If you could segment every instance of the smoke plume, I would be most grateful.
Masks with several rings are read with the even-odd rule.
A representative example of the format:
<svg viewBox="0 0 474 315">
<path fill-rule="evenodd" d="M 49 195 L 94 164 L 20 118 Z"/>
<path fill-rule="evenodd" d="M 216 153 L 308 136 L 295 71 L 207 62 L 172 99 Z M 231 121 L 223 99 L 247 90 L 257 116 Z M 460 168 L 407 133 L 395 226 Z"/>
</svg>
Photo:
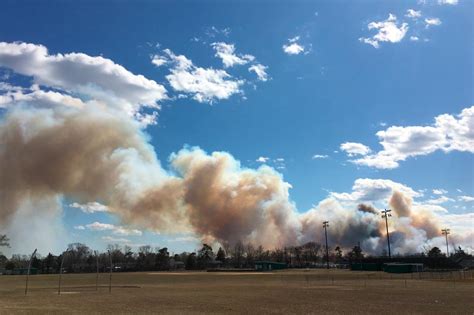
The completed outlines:
<svg viewBox="0 0 474 315">
<path fill-rule="evenodd" d="M 20 249 L 32 246 L 31 240 L 39 239 L 56 247 L 65 246 L 57 240 L 63 238 L 59 221 L 63 199 L 78 203 L 99 202 L 128 225 L 165 233 L 192 233 L 205 241 L 232 245 L 239 241 L 269 248 L 300 244 L 310 241 L 323 242 L 322 221 L 330 221 L 328 233 L 331 244 L 349 248 L 360 242 L 365 251 L 380 252 L 385 247 L 385 226 L 374 206 L 364 203 L 372 196 L 378 196 L 378 202 L 389 203 L 395 215 L 390 219 L 390 230 L 393 234 L 394 252 L 406 252 L 419 250 L 421 245 L 439 236 L 440 220 L 431 210 L 412 201 L 415 192 L 402 185 L 386 180 L 358 180 L 354 193 L 332 194 L 305 213 L 299 213 L 289 194 L 290 186 L 275 169 L 264 165 L 256 169 L 245 168 L 228 152 L 214 152 L 209 154 L 198 148 L 186 147 L 171 156 L 168 165 L 162 166 L 143 128 L 145 119 L 155 119 L 142 112 L 141 104 L 145 103 L 152 107 L 154 102 L 165 98 L 165 89 L 155 82 L 131 73 L 107 59 L 82 55 L 49 56 L 45 47 L 3 43 L 0 47 L 0 65 L 33 77 L 35 81 L 45 85 L 53 81 L 55 91 L 42 87 L 21 88 L 3 84 L 8 93 L 0 96 L 0 106 L 5 107 L 0 119 L 0 230 L 8 232 L 13 247 Z M 67 79 L 71 62 L 73 71 L 82 75 L 72 79 Z M 27 67 L 29 60 L 36 67 L 34 71 Z M 374 184 L 371 191 L 362 191 L 366 186 Z M 41 66 L 49 69 L 45 78 Z M 87 94 L 83 100 L 75 97 L 80 94 Z M 116 86 L 125 91 L 113 93 Z M 394 188 L 404 188 L 403 192 L 397 192 Z M 101 80 L 93 81 L 99 75 Z"/>
<path fill-rule="evenodd" d="M 376 209 L 373 206 L 362 203 L 358 205 L 357 210 L 362 212 L 376 214 L 378 213 Z"/>
</svg>

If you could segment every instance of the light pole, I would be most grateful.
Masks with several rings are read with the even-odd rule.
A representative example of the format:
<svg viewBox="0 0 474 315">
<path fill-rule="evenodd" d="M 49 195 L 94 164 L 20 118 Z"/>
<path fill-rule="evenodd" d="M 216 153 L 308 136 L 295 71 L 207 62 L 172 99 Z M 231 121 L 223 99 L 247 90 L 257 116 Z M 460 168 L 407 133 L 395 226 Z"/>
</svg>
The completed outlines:
<svg viewBox="0 0 474 315">
<path fill-rule="evenodd" d="M 329 223 L 328 221 L 324 221 L 323 223 L 323 227 L 325 231 L 325 235 L 326 251 L 326 257 L 327 269 L 329 269 L 329 258 L 328 249 L 327 232 L 327 227 L 329 227 Z"/>
<path fill-rule="evenodd" d="M 98 291 L 99 275 L 99 256 L 98 251 L 95 251 L 96 261 L 96 291 Z"/>
<path fill-rule="evenodd" d="M 112 260 L 112 255 L 109 249 L 108 251 L 110 263 L 110 267 L 109 280 L 109 293 L 111 293 L 112 283 L 112 271 L 113 267 Z"/>
<path fill-rule="evenodd" d="M 446 249 L 447 257 L 449 257 L 449 253 L 448 240 L 448 236 L 450 233 L 450 229 L 449 229 L 446 228 L 441 230 L 443 235 L 445 235 L 446 243 Z"/>
<path fill-rule="evenodd" d="M 26 281 L 25 288 L 25 295 L 27 295 L 28 289 L 29 278 L 31 266 L 32 260 L 34 258 L 37 251 L 37 249 L 35 249 L 30 258 L 28 265 Z"/>
<path fill-rule="evenodd" d="M 70 249 L 66 249 L 65 253 L 64 251 L 61 260 L 59 272 L 58 287 L 58 295 L 62 294 L 61 293 L 61 282 L 63 265 L 65 257 L 69 250 Z"/>
<path fill-rule="evenodd" d="M 388 226 L 388 217 L 391 217 L 391 213 L 390 215 L 391 210 L 390 209 L 386 209 L 380 212 L 382 212 L 382 218 L 385 218 L 386 228 L 387 237 L 388 249 L 389 259 L 391 259 L 391 255 L 390 242 Z"/>
</svg>

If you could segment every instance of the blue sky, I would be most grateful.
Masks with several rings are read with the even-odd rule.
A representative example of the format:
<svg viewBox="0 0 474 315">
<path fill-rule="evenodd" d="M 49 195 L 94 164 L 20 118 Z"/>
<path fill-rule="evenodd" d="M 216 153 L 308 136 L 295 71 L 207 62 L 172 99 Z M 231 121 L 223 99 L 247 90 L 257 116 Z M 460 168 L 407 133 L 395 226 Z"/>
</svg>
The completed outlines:
<svg viewBox="0 0 474 315">
<path fill-rule="evenodd" d="M 390 161 L 368 166 L 366 157 L 380 160 L 381 140 L 376 134 L 393 126 L 433 126 L 437 117 L 446 113 L 459 120 L 462 110 L 473 106 L 473 2 L 460 0 L 452 4 L 428 0 L 424 1 L 307 1 L 301 2 L 199 1 L 172 2 L 168 1 L 116 2 L 108 1 L 103 3 L 62 1 L 48 3 L 5 1 L 0 6 L 0 42 L 23 42 L 46 46 L 50 55 L 78 52 L 93 56 L 102 56 L 165 87 L 169 98 L 158 101 L 161 106 L 155 124 L 148 125 L 145 130 L 161 164 L 167 169 L 169 156 L 186 146 L 197 146 L 207 152 L 227 151 L 245 167 L 255 169 L 262 164 L 258 159 L 275 168 L 291 186 L 290 197 L 299 212 L 305 212 L 334 192 L 351 192 L 356 179 L 387 179 L 424 193 L 417 201 L 441 206 L 451 214 L 473 214 L 473 202 L 467 200 L 474 195 L 474 163 L 472 142 L 443 145 L 444 149 L 429 149 L 437 143 L 428 139 L 430 134 L 445 131 L 427 130 L 423 137 L 410 139 L 405 152 L 399 148 L 389 152 Z M 198 243 L 187 234 L 171 235 L 143 231 L 144 235 L 110 236 L 111 228 L 100 231 L 79 230 L 74 228 L 96 222 L 119 225 L 122 221 L 117 216 L 104 212 L 85 213 L 67 205 L 75 201 L 65 195 L 62 221 L 67 241 L 80 241 L 102 249 L 109 241 L 103 237 L 117 237 L 116 241 L 170 247 L 177 251 L 195 249 Z M 179 66 L 175 56 L 184 55 L 195 67 L 227 71 L 232 81 L 241 81 L 238 91 L 220 98 L 215 96 L 199 101 L 194 92 L 175 89 L 167 76 Z M 225 67 L 212 43 L 234 44 L 234 54 L 243 63 Z M 10 85 L 28 85 L 29 81 L 4 64 Z M 371 151 L 360 155 L 352 147 L 343 151 L 341 145 L 347 142 L 366 145 Z M 248 68 L 253 65 L 265 66 L 266 77 L 260 78 Z M 157 66 L 150 62 L 154 57 L 165 60 L 163 65 Z M 283 48 L 293 44 L 298 52 L 291 54 Z M 445 196 L 449 200 L 429 203 L 440 196 Z M 403 129 L 400 136 L 409 136 L 411 130 Z M 433 193 L 434 189 L 447 191 L 440 194 Z M 155 109 L 144 109 L 148 114 Z M 246 54 L 254 57 L 245 59 Z"/>
</svg>

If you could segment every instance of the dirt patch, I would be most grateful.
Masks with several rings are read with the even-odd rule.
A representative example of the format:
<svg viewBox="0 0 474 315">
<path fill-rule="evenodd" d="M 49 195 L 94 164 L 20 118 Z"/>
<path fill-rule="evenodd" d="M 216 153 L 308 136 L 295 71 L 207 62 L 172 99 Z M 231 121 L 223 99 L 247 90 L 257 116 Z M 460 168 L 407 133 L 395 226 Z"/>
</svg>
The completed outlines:
<svg viewBox="0 0 474 315">
<path fill-rule="evenodd" d="M 388 276 L 383 273 L 363 273 L 334 270 L 291 270 L 269 273 L 214 273 L 200 272 L 114 273 L 112 277 L 112 292 L 108 289 L 109 274 L 101 274 L 99 280 L 99 289 L 95 291 L 95 274 L 75 274 L 63 275 L 61 296 L 57 295 L 57 275 L 36 275 L 30 277 L 28 297 L 24 295 L 25 278 L 21 276 L 0 276 L 0 314 L 23 313 L 39 314 L 58 313 L 153 313 L 180 314 L 226 313 L 275 314 L 344 313 L 358 314 L 405 313 L 440 314 L 472 314 L 474 310 L 474 300 L 471 295 L 474 290 L 474 280 L 468 279 L 461 281 L 440 281 L 411 279 L 411 275 Z"/>
</svg>

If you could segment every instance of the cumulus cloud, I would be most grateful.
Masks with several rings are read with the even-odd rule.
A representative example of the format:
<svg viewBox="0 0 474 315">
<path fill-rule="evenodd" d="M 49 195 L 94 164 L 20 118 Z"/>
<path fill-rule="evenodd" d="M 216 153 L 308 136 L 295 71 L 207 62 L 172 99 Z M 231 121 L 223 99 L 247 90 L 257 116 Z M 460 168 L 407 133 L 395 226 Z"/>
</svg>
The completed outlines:
<svg viewBox="0 0 474 315">
<path fill-rule="evenodd" d="M 438 4 L 441 5 L 456 5 L 458 4 L 458 0 L 438 0 Z"/>
<path fill-rule="evenodd" d="M 268 80 L 268 75 L 266 71 L 268 67 L 265 66 L 261 64 L 257 64 L 250 66 L 248 69 L 248 71 L 253 72 L 257 75 L 258 80 L 263 81 L 265 81 L 264 82 Z"/>
<path fill-rule="evenodd" d="M 473 196 L 469 196 L 463 195 L 464 196 L 459 196 L 458 199 L 464 202 L 470 202 L 474 201 L 474 197 Z"/>
<path fill-rule="evenodd" d="M 169 83 L 174 90 L 192 95 L 193 98 L 199 102 L 205 102 L 212 103 L 217 100 L 228 99 L 233 95 L 242 92 L 241 87 L 245 81 L 234 78 L 224 70 L 209 68 L 204 68 L 195 66 L 192 61 L 183 55 L 175 55 L 170 49 L 165 49 L 164 51 L 169 59 L 174 65 L 170 70 L 170 74 L 166 76 Z"/>
<path fill-rule="evenodd" d="M 342 202 L 349 202 L 362 203 L 370 201 L 380 201 L 384 200 L 390 196 L 396 191 L 400 192 L 412 198 L 415 197 L 421 197 L 422 193 L 418 192 L 407 186 L 387 179 L 379 179 L 359 178 L 354 183 L 351 193 L 343 193 L 331 192 L 330 196 Z"/>
<path fill-rule="evenodd" d="M 312 159 L 326 159 L 330 157 L 328 155 L 316 154 L 312 156 Z"/>
<path fill-rule="evenodd" d="M 296 36 L 296 37 L 288 39 L 288 43 L 283 45 L 282 48 L 285 53 L 289 55 L 298 55 L 305 52 L 305 46 L 299 43 L 300 37 L 301 36 Z"/>
<path fill-rule="evenodd" d="M 77 208 L 84 212 L 85 213 L 104 212 L 109 212 L 108 207 L 100 203 L 96 202 L 89 202 L 85 204 L 80 204 L 76 202 L 73 203 L 69 205 L 69 206 L 73 208 Z"/>
<path fill-rule="evenodd" d="M 221 59 L 223 64 L 225 68 L 232 67 L 235 65 L 243 65 L 255 60 L 255 57 L 249 54 L 242 55 L 240 54 L 236 54 L 235 49 L 235 45 L 222 42 L 215 42 L 211 44 L 216 52 L 215 56 Z"/>
<path fill-rule="evenodd" d="M 368 24 L 368 30 L 375 30 L 378 32 L 371 37 L 363 37 L 359 38 L 360 41 L 373 46 L 375 48 L 379 48 L 381 42 L 385 42 L 396 43 L 400 42 L 405 36 L 409 28 L 408 23 L 399 23 L 396 16 L 390 13 L 388 18 L 386 20 L 377 22 L 372 22 Z"/>
<path fill-rule="evenodd" d="M 416 19 L 420 17 L 421 17 L 421 11 L 417 11 L 413 9 L 408 9 L 406 14 L 405 16 L 409 18 Z"/>
<path fill-rule="evenodd" d="M 444 189 L 433 189 L 432 192 L 433 194 L 438 195 L 443 195 L 447 193 L 448 193 L 448 191 Z"/>
<path fill-rule="evenodd" d="M 442 22 L 441 21 L 439 18 L 427 18 L 424 20 L 426 24 L 426 27 L 434 26 L 438 26 L 441 25 Z"/>
<path fill-rule="evenodd" d="M 116 235 L 129 236 L 140 236 L 143 234 L 142 231 L 135 229 L 129 229 L 122 226 L 117 226 L 112 224 L 97 222 L 98 221 L 85 225 L 80 225 L 75 227 L 75 229 L 80 230 L 102 231 L 110 231 L 114 234 Z"/>
<path fill-rule="evenodd" d="M 340 149 L 345 152 L 350 156 L 361 155 L 366 155 L 371 152 L 370 148 L 360 143 L 349 142 L 345 142 L 340 145 Z"/>
<path fill-rule="evenodd" d="M 426 201 L 429 204 L 442 204 L 448 202 L 454 201 L 453 199 L 445 196 L 440 196 L 440 197 Z"/>
<path fill-rule="evenodd" d="M 118 238 L 110 236 L 103 236 L 101 239 L 106 242 L 113 243 L 124 243 L 126 244 L 132 242 L 128 239 L 124 238 Z"/>
<path fill-rule="evenodd" d="M 269 161 L 269 157 L 260 156 L 260 157 L 256 159 L 256 161 L 261 163 L 265 163 Z"/>
<path fill-rule="evenodd" d="M 151 61 L 155 66 L 159 67 L 166 64 L 167 63 L 167 59 L 165 57 L 158 55 L 153 55 Z"/>
<path fill-rule="evenodd" d="M 360 158 L 350 161 L 356 164 L 383 169 L 391 169 L 399 167 L 399 162 L 411 157 L 427 155 L 436 151 L 440 150 L 447 153 L 455 151 L 474 153 L 474 106 L 472 107 L 463 109 L 460 114 L 455 116 L 448 114 L 436 116 L 434 124 L 427 126 L 410 126 L 406 127 L 396 126 L 392 126 L 385 130 L 376 133 L 383 148 L 384 149 L 374 154 L 367 154 Z"/>
<path fill-rule="evenodd" d="M 88 95 L 99 101 L 106 102 L 109 106 L 113 105 L 126 112 L 132 114 L 140 110 L 141 106 L 158 107 L 157 102 L 166 99 L 166 89 L 161 85 L 140 75 L 135 75 L 120 65 L 115 63 L 109 59 L 98 56 L 93 57 L 82 53 L 74 53 L 50 55 L 45 46 L 26 43 L 12 43 L 0 42 L 0 66 L 11 69 L 15 72 L 33 78 L 34 83 L 59 89 L 68 93 L 78 93 Z"/>
</svg>

